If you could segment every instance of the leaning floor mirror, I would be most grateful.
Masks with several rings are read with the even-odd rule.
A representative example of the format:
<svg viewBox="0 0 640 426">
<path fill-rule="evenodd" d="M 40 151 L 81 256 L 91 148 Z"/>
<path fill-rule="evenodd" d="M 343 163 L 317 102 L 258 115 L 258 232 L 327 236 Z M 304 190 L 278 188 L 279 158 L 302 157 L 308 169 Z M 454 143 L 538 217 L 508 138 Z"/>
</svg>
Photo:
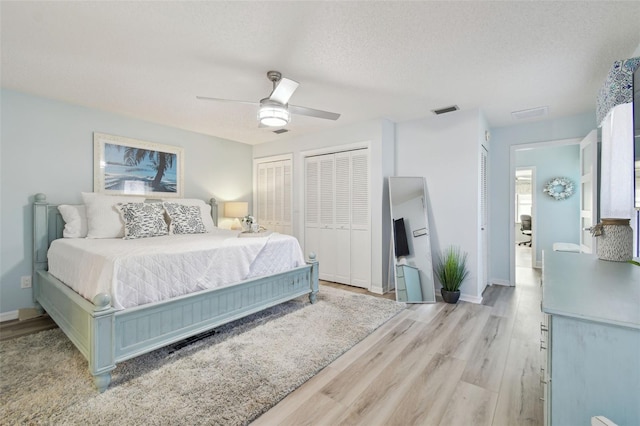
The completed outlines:
<svg viewBox="0 0 640 426">
<path fill-rule="evenodd" d="M 390 211 L 392 220 L 393 262 L 396 292 L 396 300 L 409 303 L 432 303 L 436 301 L 429 229 L 427 213 L 425 179 L 421 177 L 389 177 L 389 187 Z"/>
</svg>

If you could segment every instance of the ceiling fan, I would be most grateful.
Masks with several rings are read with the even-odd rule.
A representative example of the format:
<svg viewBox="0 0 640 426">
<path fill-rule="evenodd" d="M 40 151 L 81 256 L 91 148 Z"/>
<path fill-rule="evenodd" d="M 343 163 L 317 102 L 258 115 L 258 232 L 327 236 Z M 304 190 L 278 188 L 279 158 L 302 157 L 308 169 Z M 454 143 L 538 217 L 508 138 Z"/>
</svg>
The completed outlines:
<svg viewBox="0 0 640 426">
<path fill-rule="evenodd" d="M 257 119 L 258 118 L 260 126 L 277 127 L 285 126 L 290 120 L 290 114 L 295 114 L 331 120 L 337 120 L 341 114 L 321 110 L 287 104 L 289 100 L 299 85 L 296 81 L 282 77 L 281 73 L 277 71 L 267 71 L 267 77 L 273 84 L 273 89 L 270 95 L 266 98 L 261 99 L 260 102 L 241 101 L 200 96 L 196 96 L 198 99 L 215 101 L 232 102 L 248 104 L 259 106 Z"/>
</svg>

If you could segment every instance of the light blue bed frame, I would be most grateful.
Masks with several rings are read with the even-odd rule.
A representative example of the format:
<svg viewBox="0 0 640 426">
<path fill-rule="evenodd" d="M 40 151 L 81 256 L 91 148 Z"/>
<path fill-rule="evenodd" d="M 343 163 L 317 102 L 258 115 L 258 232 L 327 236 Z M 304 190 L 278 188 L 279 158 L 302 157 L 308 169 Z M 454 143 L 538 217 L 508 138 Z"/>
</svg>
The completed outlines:
<svg viewBox="0 0 640 426">
<path fill-rule="evenodd" d="M 157 349 L 292 299 L 308 294 L 311 303 L 315 303 L 318 291 L 318 264 L 314 254 L 310 254 L 307 265 L 282 273 L 256 279 L 250 279 L 232 286 L 201 291 L 164 301 L 122 310 L 112 308 L 110 295 L 101 293 L 90 302 L 48 273 L 47 252 L 51 241 L 62 237 L 64 222 L 55 205 L 48 204 L 44 194 L 36 194 L 33 209 L 33 296 L 35 304 L 40 310 L 44 309 L 86 358 L 97 389 L 102 393 L 111 382 L 111 371 L 115 369 L 117 363 Z M 212 217 L 217 224 L 217 202 L 211 198 Z"/>
</svg>

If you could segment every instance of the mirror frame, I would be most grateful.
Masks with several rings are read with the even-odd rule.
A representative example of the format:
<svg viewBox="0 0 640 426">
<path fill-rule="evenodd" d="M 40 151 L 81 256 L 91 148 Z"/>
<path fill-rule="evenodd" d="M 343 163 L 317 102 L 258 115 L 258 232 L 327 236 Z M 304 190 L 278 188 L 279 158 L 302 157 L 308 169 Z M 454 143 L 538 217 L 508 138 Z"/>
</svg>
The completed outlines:
<svg viewBox="0 0 640 426">
<path fill-rule="evenodd" d="M 396 295 L 396 300 L 408 303 L 436 303 L 434 276 L 426 193 L 426 181 L 424 177 L 393 176 L 388 178 L 390 215 L 391 221 L 391 250 L 393 258 L 393 279 Z M 394 216 L 394 203 L 396 207 L 396 214 L 399 206 L 415 200 L 421 197 L 422 213 L 413 214 L 408 218 L 406 232 L 411 250 L 409 255 L 400 259 L 396 255 L 396 233 L 395 220 L 402 218 Z M 421 293 L 421 300 L 401 300 L 398 289 L 399 280 L 405 285 L 407 295 Z M 414 181 L 414 186 L 401 189 L 398 185 L 402 182 L 409 182 Z M 416 280 L 419 276 L 419 288 L 416 288 Z M 420 244 L 421 250 L 416 250 L 416 243 Z M 414 256 L 417 251 L 419 256 Z"/>
</svg>

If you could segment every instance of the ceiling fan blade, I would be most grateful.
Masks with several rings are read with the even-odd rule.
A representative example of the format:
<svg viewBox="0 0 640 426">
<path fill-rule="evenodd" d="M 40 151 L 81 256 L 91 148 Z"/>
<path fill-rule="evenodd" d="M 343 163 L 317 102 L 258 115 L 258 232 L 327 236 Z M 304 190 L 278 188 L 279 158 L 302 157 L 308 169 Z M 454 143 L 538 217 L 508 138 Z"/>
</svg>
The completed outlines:
<svg viewBox="0 0 640 426">
<path fill-rule="evenodd" d="M 206 97 L 200 96 L 196 96 L 196 98 L 201 100 L 216 101 L 226 102 L 239 103 L 245 104 L 256 105 L 256 106 L 261 105 L 257 102 L 245 101 L 233 100 L 218 98 Z"/>
<path fill-rule="evenodd" d="M 281 104 L 286 105 L 293 94 L 299 85 L 299 83 L 295 81 L 285 78 L 281 78 L 277 85 L 274 89 L 269 97 L 269 99 L 277 102 Z"/>
<path fill-rule="evenodd" d="M 333 120 L 337 120 L 341 114 L 331 112 L 293 105 L 289 105 L 288 108 L 290 113 L 318 118 Z"/>
</svg>

